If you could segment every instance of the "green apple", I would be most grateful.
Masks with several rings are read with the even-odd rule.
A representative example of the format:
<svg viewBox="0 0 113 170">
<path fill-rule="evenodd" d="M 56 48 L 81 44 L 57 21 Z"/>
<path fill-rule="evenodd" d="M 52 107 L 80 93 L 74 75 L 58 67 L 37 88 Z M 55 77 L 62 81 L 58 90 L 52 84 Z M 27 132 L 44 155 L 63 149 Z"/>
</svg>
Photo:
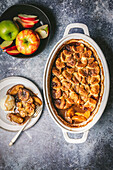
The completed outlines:
<svg viewBox="0 0 113 170">
<path fill-rule="evenodd" d="M 0 37 L 5 40 L 10 41 L 15 39 L 19 31 L 19 27 L 18 29 L 17 25 L 14 24 L 13 21 L 9 20 L 3 20 L 5 21 L 1 21 L 0 24 Z"/>
</svg>

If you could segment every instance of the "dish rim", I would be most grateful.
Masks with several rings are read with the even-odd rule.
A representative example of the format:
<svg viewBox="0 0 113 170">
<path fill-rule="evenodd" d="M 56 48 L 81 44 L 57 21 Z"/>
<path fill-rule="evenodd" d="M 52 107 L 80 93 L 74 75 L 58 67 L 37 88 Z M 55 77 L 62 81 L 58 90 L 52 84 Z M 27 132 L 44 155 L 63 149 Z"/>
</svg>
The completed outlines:
<svg viewBox="0 0 113 170">
<path fill-rule="evenodd" d="M 106 106 L 109 94 L 110 84 L 109 72 L 107 63 L 105 59 L 105 57 L 99 46 L 97 44 L 92 38 L 84 34 L 78 33 L 75 33 L 64 36 L 61 40 L 60 39 L 57 43 L 53 48 L 48 58 L 45 69 L 44 74 L 43 88 L 44 92 L 44 96 L 47 107 L 49 112 L 51 116 L 60 128 L 69 132 L 76 133 L 80 133 L 84 132 L 88 130 L 96 124 L 96 123 L 100 118 Z M 72 39 L 81 39 L 90 44 L 94 49 L 97 53 L 98 56 L 101 61 L 103 67 L 104 73 L 104 78 L 105 76 L 104 83 L 104 90 L 101 103 L 100 104 L 98 112 L 95 115 L 92 121 L 87 124 L 86 126 L 82 127 L 73 127 L 75 128 L 65 126 L 62 122 L 58 120 L 57 116 L 55 116 L 55 114 L 51 106 L 51 104 L 49 100 L 48 89 L 47 84 L 48 74 L 51 62 L 55 54 L 62 45 L 65 42 Z"/>
</svg>

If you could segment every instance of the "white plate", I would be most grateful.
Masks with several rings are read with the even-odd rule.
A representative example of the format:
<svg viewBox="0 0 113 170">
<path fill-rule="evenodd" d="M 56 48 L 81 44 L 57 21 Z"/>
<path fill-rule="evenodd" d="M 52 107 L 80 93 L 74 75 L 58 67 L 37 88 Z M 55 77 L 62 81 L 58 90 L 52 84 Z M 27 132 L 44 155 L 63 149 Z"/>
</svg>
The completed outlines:
<svg viewBox="0 0 113 170">
<path fill-rule="evenodd" d="M 3 97 L 4 96 L 5 96 L 8 89 L 17 84 L 23 84 L 24 86 L 32 91 L 42 100 L 42 97 L 40 92 L 36 85 L 30 81 L 25 78 L 19 77 L 9 77 L 7 78 L 6 78 L 0 81 L 0 101 Z M 8 120 L 6 116 L 8 114 L 0 108 L 0 127 L 7 130 L 12 131 L 16 131 L 21 130 L 19 129 L 23 126 L 15 124 L 9 120 Z M 33 126 L 38 120 L 41 114 L 43 108 L 43 104 L 42 103 L 41 110 L 38 115 L 34 118 L 31 119 L 31 120 L 26 127 L 25 130 Z"/>
</svg>

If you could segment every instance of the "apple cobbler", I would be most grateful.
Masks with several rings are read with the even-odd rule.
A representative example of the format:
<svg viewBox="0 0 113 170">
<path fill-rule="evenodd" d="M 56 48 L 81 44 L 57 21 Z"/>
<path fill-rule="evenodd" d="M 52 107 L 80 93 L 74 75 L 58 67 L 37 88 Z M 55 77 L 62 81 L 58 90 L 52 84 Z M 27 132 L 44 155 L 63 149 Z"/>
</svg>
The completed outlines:
<svg viewBox="0 0 113 170">
<path fill-rule="evenodd" d="M 35 111 L 36 111 L 36 107 L 42 105 L 42 102 L 40 98 L 30 90 L 25 87 L 25 86 L 21 84 L 17 84 L 19 85 L 16 85 L 10 88 L 7 92 L 7 99 L 5 101 L 4 106 L 9 105 L 9 102 L 11 103 L 11 101 L 10 101 L 8 102 L 10 96 L 13 97 L 14 101 L 14 104 L 9 108 L 11 109 L 6 108 L 5 110 L 12 112 L 10 113 L 9 113 L 7 117 L 12 121 L 16 123 L 21 124 L 25 123 L 27 119 L 33 115 L 34 115 Z"/>
<path fill-rule="evenodd" d="M 82 123 L 88 120 L 89 117 L 93 114 L 100 102 L 102 97 L 103 82 L 102 77 L 102 67 L 101 62 L 98 57 L 96 51 L 89 44 L 84 42 L 81 40 L 72 40 L 63 45 L 63 46 L 56 55 L 56 58 L 53 65 L 52 69 L 51 84 L 51 88 L 52 100 L 55 108 L 57 112 L 57 116 L 61 119 L 69 124 L 74 125 Z"/>
</svg>

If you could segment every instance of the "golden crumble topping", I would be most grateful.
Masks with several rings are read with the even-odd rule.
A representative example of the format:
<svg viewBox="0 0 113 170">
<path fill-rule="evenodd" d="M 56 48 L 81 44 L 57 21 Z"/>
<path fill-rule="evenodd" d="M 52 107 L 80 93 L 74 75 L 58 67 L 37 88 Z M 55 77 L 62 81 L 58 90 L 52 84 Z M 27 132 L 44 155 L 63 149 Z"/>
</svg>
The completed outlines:
<svg viewBox="0 0 113 170">
<path fill-rule="evenodd" d="M 51 86 L 53 102 L 56 109 L 57 109 L 58 115 L 61 115 L 65 121 L 72 124 L 75 123 L 80 123 L 86 121 L 91 115 L 95 109 L 97 105 L 100 96 L 101 86 L 101 79 L 100 68 L 99 63 L 92 50 L 88 47 L 82 43 L 75 42 L 73 43 L 67 44 L 62 48 L 58 54 L 57 53 L 56 59 L 52 68 L 52 75 Z M 63 109 L 65 111 L 62 116 Z M 75 109 L 76 108 L 78 108 L 79 112 Z"/>
</svg>

